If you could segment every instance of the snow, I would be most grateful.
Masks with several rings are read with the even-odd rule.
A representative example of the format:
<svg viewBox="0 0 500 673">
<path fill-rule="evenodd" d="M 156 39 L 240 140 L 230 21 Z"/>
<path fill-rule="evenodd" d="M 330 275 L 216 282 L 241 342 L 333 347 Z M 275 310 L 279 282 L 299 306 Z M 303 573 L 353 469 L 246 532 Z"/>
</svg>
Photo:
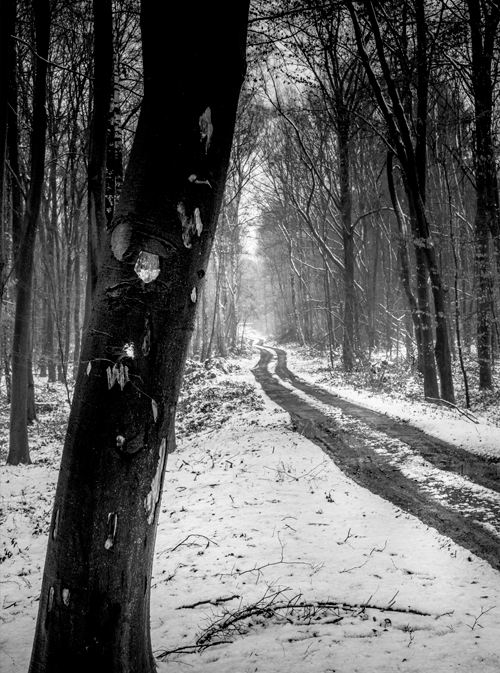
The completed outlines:
<svg viewBox="0 0 500 673">
<path fill-rule="evenodd" d="M 500 458 L 500 427 L 491 424 L 486 421 L 476 423 L 461 416 L 457 411 L 427 402 L 409 401 L 402 396 L 388 395 L 367 390 L 355 389 L 345 386 L 330 385 L 322 380 L 321 384 L 324 389 L 354 403 L 385 414 L 400 421 L 407 422 L 426 433 L 437 438 L 476 454 L 490 457 L 496 459 Z M 304 362 L 298 357 L 292 354 L 288 359 L 288 367 L 305 381 L 316 385 L 318 377 L 310 373 L 311 363 Z"/>
<path fill-rule="evenodd" d="M 315 445 L 292 430 L 288 415 L 260 393 L 263 408 L 233 413 L 223 426 L 180 440 L 178 450 L 169 456 L 157 536 L 151 600 L 151 627 L 155 655 L 178 649 L 158 662 L 158 671 L 188 670 L 194 673 L 298 672 L 435 671 L 491 672 L 500 670 L 500 574 L 482 560 L 388 502 L 355 484 Z M 5 513 L 0 532 L 1 588 L 0 670 L 5 673 L 27 670 L 37 611 L 49 518 L 57 472 L 54 443 L 39 443 L 32 466 L 0 467 L 1 506 Z M 256 386 L 249 370 L 255 360 L 242 370 L 218 375 L 216 381 Z M 475 426 L 466 449 L 482 452 L 489 436 L 481 424 Z M 413 422 L 425 422 L 427 431 L 445 423 L 438 413 L 431 415 L 426 405 L 425 420 L 412 410 Z M 210 645 L 200 653 L 192 651 L 197 641 Z M 248 617 L 229 624 L 229 615 L 242 616 L 245 610 Z M 427 487 L 427 466 L 417 471 Z M 446 441 L 456 434 L 449 419 Z M 226 616 L 226 631 L 219 628 Z M 399 407 L 397 414 L 411 414 Z"/>
<path fill-rule="evenodd" d="M 466 493 L 469 504 L 468 512 L 480 514 L 482 520 L 477 520 L 478 524 L 492 531 L 500 538 L 500 518 L 497 514 L 500 510 L 500 494 L 475 483 L 464 476 L 438 469 L 422 457 L 418 452 L 402 441 L 389 437 L 382 432 L 374 431 L 367 425 L 342 413 L 340 409 L 331 407 L 302 391 L 295 389 L 293 385 L 273 373 L 274 378 L 284 387 L 288 389 L 295 395 L 334 419 L 337 427 L 362 437 L 364 443 L 372 447 L 377 453 L 389 456 L 389 462 L 405 476 L 421 484 L 421 488 L 443 502 L 449 508 L 459 512 L 464 510 L 461 497 L 458 505 L 454 499 L 454 493 L 462 494 Z M 478 428 L 478 438 L 493 437 L 496 433 L 500 443 L 500 429 L 483 425 Z M 480 453 L 487 442 L 483 442 L 477 447 L 476 452 Z"/>
</svg>

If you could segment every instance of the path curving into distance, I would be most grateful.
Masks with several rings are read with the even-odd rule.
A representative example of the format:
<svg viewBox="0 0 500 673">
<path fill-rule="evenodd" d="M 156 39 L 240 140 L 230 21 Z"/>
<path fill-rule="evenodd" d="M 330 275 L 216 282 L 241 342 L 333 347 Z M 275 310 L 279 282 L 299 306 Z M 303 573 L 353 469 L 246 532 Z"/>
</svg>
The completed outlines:
<svg viewBox="0 0 500 673">
<path fill-rule="evenodd" d="M 252 372 L 267 395 L 289 413 L 296 430 L 321 447 L 340 469 L 359 484 L 396 505 L 487 561 L 500 571 L 500 464 L 434 438 L 407 424 L 350 402 L 317 386 L 306 383 L 291 372 L 287 366 L 286 352 L 282 349 L 259 346 L 260 359 Z M 268 365 L 276 359 L 275 375 L 269 373 Z"/>
</svg>

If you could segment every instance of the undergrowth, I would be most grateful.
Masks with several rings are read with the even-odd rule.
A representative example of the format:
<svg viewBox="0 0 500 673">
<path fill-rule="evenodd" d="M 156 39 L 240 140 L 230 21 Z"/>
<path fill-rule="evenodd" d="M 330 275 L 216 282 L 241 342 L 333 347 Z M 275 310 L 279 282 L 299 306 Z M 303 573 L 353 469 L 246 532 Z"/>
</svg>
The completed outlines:
<svg viewBox="0 0 500 673">
<path fill-rule="evenodd" d="M 262 399 L 256 390 L 255 385 L 244 381 L 227 379 L 227 374 L 236 374 L 243 371 L 242 366 L 233 360 L 214 359 L 204 363 L 192 359 L 187 362 L 177 410 L 176 425 L 176 433 L 179 438 L 188 437 L 199 432 L 220 428 L 237 412 L 263 409 Z"/>
</svg>

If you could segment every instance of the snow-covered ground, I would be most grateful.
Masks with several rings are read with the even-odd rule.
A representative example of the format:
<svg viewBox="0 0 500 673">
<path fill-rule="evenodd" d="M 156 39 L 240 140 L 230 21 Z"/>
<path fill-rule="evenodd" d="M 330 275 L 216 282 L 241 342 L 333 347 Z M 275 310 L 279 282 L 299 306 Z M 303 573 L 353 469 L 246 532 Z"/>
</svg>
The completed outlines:
<svg viewBox="0 0 500 673">
<path fill-rule="evenodd" d="M 470 413 L 468 417 L 463 415 L 469 413 L 459 408 L 450 408 L 423 401 L 409 400 L 402 390 L 399 395 L 396 388 L 389 394 L 372 390 L 350 387 L 346 385 L 325 381 L 324 375 L 318 375 L 319 362 L 312 359 L 304 360 L 296 350 L 288 351 L 288 368 L 305 381 L 314 384 L 320 381 L 323 388 L 355 403 L 412 425 L 430 435 L 471 452 L 500 460 L 500 427 L 477 415 Z"/>
<path fill-rule="evenodd" d="M 392 505 L 360 487 L 343 475 L 319 448 L 291 429 L 288 415 L 266 398 L 259 409 L 232 412 L 223 426 L 181 441 L 177 452 L 169 457 L 158 532 L 152 586 L 151 628 L 154 650 L 160 658 L 159 670 L 185 670 L 202 673 L 292 672 L 442 671 L 486 673 L 500 670 L 500 574 L 486 563 Z M 50 509 L 57 472 L 53 443 L 38 446 L 32 467 L 0 467 L 1 502 L 5 517 L 0 531 L 1 590 L 0 671 L 7 673 L 27 670 L 36 615 Z M 247 390 L 255 385 L 248 366 L 228 375 L 219 370 L 212 382 L 227 383 Z M 483 437 L 480 425 L 472 424 L 474 428 L 466 448 L 474 451 L 474 437 Z M 426 406 L 426 431 L 434 428 L 432 416 Z M 448 421 L 447 442 L 452 440 L 454 418 Z M 299 363 L 288 362 L 293 370 Z"/>
</svg>

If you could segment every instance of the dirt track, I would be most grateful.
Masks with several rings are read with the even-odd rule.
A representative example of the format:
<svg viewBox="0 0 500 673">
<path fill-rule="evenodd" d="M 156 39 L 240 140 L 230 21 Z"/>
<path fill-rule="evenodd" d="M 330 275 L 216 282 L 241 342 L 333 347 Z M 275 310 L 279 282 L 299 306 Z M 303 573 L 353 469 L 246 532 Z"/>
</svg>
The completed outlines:
<svg viewBox="0 0 500 673">
<path fill-rule="evenodd" d="M 321 447 L 347 475 L 359 484 L 391 502 L 489 562 L 495 569 L 500 570 L 500 536 L 493 529 L 491 522 L 500 523 L 500 499 L 496 494 L 500 493 L 499 464 L 475 455 L 434 438 L 408 425 L 349 402 L 333 394 L 304 382 L 287 369 L 286 353 L 281 349 L 260 347 L 261 358 L 253 373 L 267 395 L 289 413 L 296 429 Z M 486 489 L 470 490 L 433 485 L 434 495 L 416 481 L 405 476 L 397 466 L 397 451 L 392 440 L 399 440 L 439 470 L 455 473 Z M 300 391 L 333 408 L 340 409 L 345 416 L 360 422 L 346 431 L 330 416 L 300 398 L 276 379 L 267 369 L 274 356 L 273 350 L 277 355 L 276 375 Z M 383 451 L 374 449 L 362 429 L 363 425 L 387 437 Z"/>
</svg>

